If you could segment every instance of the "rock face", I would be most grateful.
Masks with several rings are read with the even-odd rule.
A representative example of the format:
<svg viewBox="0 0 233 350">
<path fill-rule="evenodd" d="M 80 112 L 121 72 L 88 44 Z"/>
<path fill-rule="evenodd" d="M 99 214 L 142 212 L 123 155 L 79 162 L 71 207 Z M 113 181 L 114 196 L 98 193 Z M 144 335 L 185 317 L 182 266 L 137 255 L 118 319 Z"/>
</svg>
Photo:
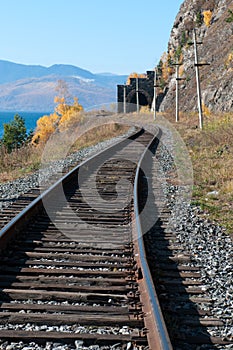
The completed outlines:
<svg viewBox="0 0 233 350">
<path fill-rule="evenodd" d="M 233 4 L 231 0 L 185 0 L 181 6 L 172 29 L 168 45 L 168 53 L 170 61 L 174 61 L 178 58 L 182 64 L 179 69 L 181 76 L 185 79 L 180 81 L 180 109 L 183 111 L 193 111 L 197 110 L 196 80 L 194 63 L 193 28 L 196 28 L 197 37 L 197 41 L 203 43 L 198 45 L 198 54 L 200 62 L 208 62 L 210 65 L 204 65 L 200 67 L 200 79 L 202 102 L 210 111 L 216 112 L 233 110 L 233 9 Z M 175 85 L 176 83 L 174 69 L 172 69 L 166 81 L 166 93 L 160 107 L 160 111 L 171 110 L 175 108 Z M 210 15 L 210 22 L 208 23 L 206 16 Z"/>
</svg>

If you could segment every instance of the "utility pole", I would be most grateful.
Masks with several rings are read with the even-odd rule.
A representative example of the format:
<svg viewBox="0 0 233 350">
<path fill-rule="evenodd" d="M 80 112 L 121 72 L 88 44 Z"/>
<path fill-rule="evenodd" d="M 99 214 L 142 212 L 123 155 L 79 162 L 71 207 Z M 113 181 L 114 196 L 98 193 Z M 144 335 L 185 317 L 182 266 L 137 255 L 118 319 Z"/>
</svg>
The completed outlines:
<svg viewBox="0 0 233 350">
<path fill-rule="evenodd" d="M 203 117 L 202 106 L 201 91 L 200 86 L 199 67 L 200 65 L 198 59 L 197 45 L 196 36 L 196 30 L 194 27 L 193 34 L 194 52 L 195 57 L 194 66 L 195 64 L 196 75 L 197 93 L 198 104 L 199 118 L 199 125 L 200 129 L 203 129 Z"/>
<path fill-rule="evenodd" d="M 176 122 L 180 121 L 179 120 L 179 81 L 184 80 L 184 78 L 181 78 L 179 75 L 179 66 L 183 64 L 178 62 L 178 57 L 175 64 L 174 62 L 172 65 L 172 66 L 176 66 L 176 78 L 175 76 L 176 82 Z"/>
<path fill-rule="evenodd" d="M 177 58 L 177 63 L 173 64 L 174 65 L 176 66 L 176 122 L 180 121 L 179 120 L 179 81 L 184 80 L 184 78 L 181 78 L 179 75 L 179 66 L 183 64 L 182 63 L 178 63 L 178 60 Z"/>
<path fill-rule="evenodd" d="M 180 121 L 179 120 L 179 80 L 181 80 L 181 78 L 179 76 L 179 66 L 182 64 L 178 63 L 178 59 L 176 64 L 175 62 L 176 70 L 176 122 Z"/>
<path fill-rule="evenodd" d="M 126 114 L 126 84 L 124 84 L 124 88 L 123 101 L 123 113 Z"/>
<path fill-rule="evenodd" d="M 176 122 L 180 121 L 179 120 L 179 65 L 177 62 L 176 67 Z"/>
<path fill-rule="evenodd" d="M 139 81 L 137 76 L 136 81 L 136 97 L 137 109 L 137 113 L 139 113 Z"/>
<path fill-rule="evenodd" d="M 157 83 L 157 71 L 155 66 L 154 73 L 154 120 L 156 120 L 156 101 L 157 95 L 156 91 Z"/>
</svg>

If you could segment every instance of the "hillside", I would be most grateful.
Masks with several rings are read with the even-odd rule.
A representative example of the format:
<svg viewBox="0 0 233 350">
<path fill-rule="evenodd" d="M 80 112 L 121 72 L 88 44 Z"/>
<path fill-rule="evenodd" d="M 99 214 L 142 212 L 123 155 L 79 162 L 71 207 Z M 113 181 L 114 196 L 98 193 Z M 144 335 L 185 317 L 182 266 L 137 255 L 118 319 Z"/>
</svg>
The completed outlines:
<svg viewBox="0 0 233 350">
<path fill-rule="evenodd" d="M 180 84 L 180 109 L 184 111 L 190 111 L 197 110 L 196 85 L 194 63 L 194 52 L 192 43 L 193 39 L 193 28 L 195 27 L 197 31 L 197 41 L 203 43 L 198 46 L 198 51 L 200 62 L 207 62 L 211 65 L 201 66 L 200 71 L 202 98 L 203 103 L 211 111 L 215 112 L 224 111 L 229 111 L 233 109 L 233 23 L 230 19 L 232 15 L 233 5 L 232 0 L 185 0 L 181 6 L 174 23 L 169 40 L 167 54 L 163 56 L 158 68 L 163 70 L 163 83 L 165 86 L 165 95 L 162 103 L 160 106 L 160 111 L 170 110 L 175 108 L 175 77 L 174 68 L 169 67 L 169 63 L 174 63 L 178 57 L 182 64 L 180 67 L 180 73 L 184 79 Z M 209 15 L 210 23 L 207 20 Z"/>
<path fill-rule="evenodd" d="M 17 64 L 12 62 L 4 61 L 0 60 L 0 110 L 37 111 L 52 111 L 54 108 L 54 96 L 57 94 L 55 90 L 59 79 L 66 81 L 71 95 L 78 97 L 81 104 L 86 108 L 107 103 L 111 103 L 116 101 L 116 85 L 124 83 L 127 77 L 107 73 L 99 74 L 94 74 L 88 71 L 75 66 L 58 64 L 52 66 L 47 68 L 42 66 Z"/>
</svg>

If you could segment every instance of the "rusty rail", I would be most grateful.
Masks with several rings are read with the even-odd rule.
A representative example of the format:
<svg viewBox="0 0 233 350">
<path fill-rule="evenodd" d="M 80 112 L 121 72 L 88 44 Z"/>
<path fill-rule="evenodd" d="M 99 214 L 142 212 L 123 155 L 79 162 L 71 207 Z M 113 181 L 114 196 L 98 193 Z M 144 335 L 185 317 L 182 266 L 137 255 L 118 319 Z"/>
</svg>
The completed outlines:
<svg viewBox="0 0 233 350">
<path fill-rule="evenodd" d="M 136 244 L 136 249 L 138 252 L 137 260 L 139 268 L 141 269 L 141 277 L 139 281 L 141 295 L 142 301 L 144 305 L 143 309 L 145 313 L 145 323 L 148 330 L 148 335 L 147 335 L 150 348 L 158 350 L 172 350 L 172 347 L 167 330 L 163 317 L 159 302 L 150 271 L 147 261 L 146 256 L 143 238 L 143 235 L 140 218 L 138 198 L 139 186 L 139 180 L 141 167 L 147 148 L 142 155 L 137 167 L 135 178 L 134 191 L 134 214 L 135 218 Z M 161 131 L 159 129 L 157 134 L 148 146 L 148 150 L 152 144 L 157 143 L 161 135 Z"/>
</svg>

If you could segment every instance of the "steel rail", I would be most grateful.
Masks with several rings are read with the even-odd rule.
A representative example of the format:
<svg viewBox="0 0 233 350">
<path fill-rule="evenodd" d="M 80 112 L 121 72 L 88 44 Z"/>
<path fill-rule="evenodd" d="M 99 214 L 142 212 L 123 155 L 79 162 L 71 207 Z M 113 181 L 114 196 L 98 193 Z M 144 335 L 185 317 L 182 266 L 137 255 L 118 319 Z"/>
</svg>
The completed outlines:
<svg viewBox="0 0 233 350">
<path fill-rule="evenodd" d="M 172 350 L 173 348 L 171 344 L 167 329 L 165 323 L 160 306 L 158 298 L 147 261 L 140 218 L 138 194 L 139 194 L 139 185 L 140 171 L 144 157 L 148 149 L 160 139 L 162 132 L 158 128 L 158 132 L 144 151 L 138 163 L 136 171 L 134 186 L 134 209 L 135 223 L 134 228 L 136 235 L 135 246 L 136 244 L 137 257 L 138 265 L 141 270 L 141 279 L 139 276 L 139 284 L 143 304 L 144 302 L 143 308 L 145 315 L 145 323 L 148 330 L 148 342 L 151 350 Z"/>
</svg>

